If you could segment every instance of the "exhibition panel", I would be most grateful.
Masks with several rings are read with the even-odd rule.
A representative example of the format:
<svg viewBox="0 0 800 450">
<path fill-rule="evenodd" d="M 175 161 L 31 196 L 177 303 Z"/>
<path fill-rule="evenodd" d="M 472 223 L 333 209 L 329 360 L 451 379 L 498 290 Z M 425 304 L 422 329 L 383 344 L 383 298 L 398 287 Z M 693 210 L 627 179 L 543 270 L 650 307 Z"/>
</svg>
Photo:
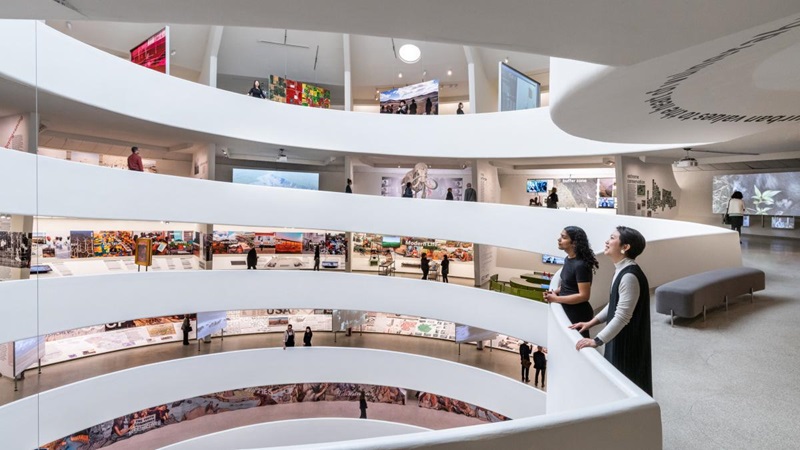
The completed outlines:
<svg viewBox="0 0 800 450">
<path fill-rule="evenodd" d="M 42 113 L 59 114 L 62 101 L 75 102 L 75 106 L 88 106 L 88 113 L 99 123 L 107 120 L 106 113 L 115 113 L 134 121 L 140 121 L 142 127 L 175 128 L 193 133 L 197 141 L 209 140 L 209 134 L 220 140 L 231 139 L 313 149 L 374 154 L 454 158 L 560 156 L 566 148 L 574 155 L 600 155 L 662 149 L 675 146 L 614 144 L 576 138 L 562 131 L 552 122 L 548 108 L 499 113 L 408 117 L 399 120 L 394 115 L 362 113 L 299 107 L 275 102 L 257 102 L 248 97 L 161 74 L 136 65 L 83 43 L 43 25 L 4 20 L 0 32 L 0 42 L 15 42 L 20 30 L 36 30 L 36 53 L 25 53 L 26 49 L 8 45 L 1 47 L 7 56 L 0 64 L 0 74 L 29 86 L 37 86 L 40 92 L 39 108 Z M 35 54 L 39 68 L 35 74 L 31 66 L 23 70 L 17 69 L 20 61 L 30 61 Z M 538 143 L 534 156 L 528 139 L 536 134 Z M 308 123 L 314 123 L 315 133 L 307 133 Z M 386 139 L 401 134 L 405 139 Z M 118 86 L 127 86 L 121 92 Z"/>
<path fill-rule="evenodd" d="M 222 305 L 228 311 L 280 308 L 294 309 L 313 308 L 387 312 L 442 320 L 470 325 L 546 345 L 545 304 L 481 289 L 442 283 L 427 283 L 405 278 L 342 273 L 295 271 L 169 271 L 107 275 L 92 277 L 65 277 L 0 283 L 3 298 L 15 298 L 15 302 L 0 302 L 5 321 L 38 324 L 38 329 L 17 328 L 12 325 L 0 327 L 0 342 L 9 342 L 35 336 L 36 332 L 43 335 L 94 325 L 122 322 L 137 318 L 181 315 L 190 312 L 206 312 L 219 311 Z M 99 295 L 86 295 L 87 290 L 94 292 L 114 292 L 113 308 L 109 308 L 109 298 Z M 13 304 L 37 305 L 37 284 L 38 288 L 38 310 L 24 311 Z M 475 313 L 489 310 L 503 311 L 501 315 Z M 29 292 L 17 286 L 33 286 Z M 527 319 L 511 321 L 509 317 Z M 7 292 L 16 296 L 6 297 Z"/>
<path fill-rule="evenodd" d="M 179 443 L 163 447 L 162 450 L 218 450 L 222 448 L 258 448 L 269 442 L 271 446 L 317 444 L 325 442 L 348 441 L 350 440 L 392 436 L 428 431 L 426 428 L 384 421 L 337 418 L 318 418 L 291 420 L 259 424 L 236 428 L 183 441 Z M 308 432 L 314 430 L 313 434 Z"/>
<path fill-rule="evenodd" d="M 286 350 L 277 348 L 229 352 L 181 359 L 124 370 L 64 386 L 0 407 L 0 414 L 14 414 L 9 419 L 0 423 L 0 435 L 18 440 L 13 448 L 33 448 L 114 418 L 162 404 L 215 392 L 268 384 L 317 383 L 321 380 L 389 386 L 400 386 L 425 392 L 433 392 L 483 407 L 515 419 L 537 416 L 545 414 L 545 393 L 503 376 L 461 364 L 403 353 L 364 349 L 316 347 L 306 348 L 299 347 Z M 39 405 L 39 442 L 35 442 L 35 433 L 19 437 L 20 421 L 26 418 Z M 83 414 L 64 415 L 74 404 L 81 404 Z M 186 374 L 191 374 L 192 383 L 185 383 Z M 491 386 L 491 389 L 474 389 L 474 386 Z"/>
</svg>

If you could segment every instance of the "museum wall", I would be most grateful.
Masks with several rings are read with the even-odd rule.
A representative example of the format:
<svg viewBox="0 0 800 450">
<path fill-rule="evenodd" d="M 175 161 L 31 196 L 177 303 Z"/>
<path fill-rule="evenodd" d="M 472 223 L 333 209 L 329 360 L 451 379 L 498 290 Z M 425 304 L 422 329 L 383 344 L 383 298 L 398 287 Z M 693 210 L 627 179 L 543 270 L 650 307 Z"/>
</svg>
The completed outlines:
<svg viewBox="0 0 800 450">
<path fill-rule="evenodd" d="M 551 169 L 507 172 L 502 169 L 499 177 L 502 195 L 501 194 L 500 203 L 513 205 L 528 206 L 530 201 L 535 195 L 526 192 L 526 181 L 529 179 L 541 179 L 546 180 L 570 178 L 615 178 L 615 173 L 613 168 L 592 169 L 568 169 Z M 540 198 L 545 198 L 547 194 L 539 194 Z M 602 212 L 609 212 L 609 210 L 602 210 Z"/>
<path fill-rule="evenodd" d="M 643 162 L 637 158 L 627 157 L 620 157 L 621 164 L 617 171 L 621 174 L 617 181 L 617 190 L 620 201 L 618 213 L 632 216 L 649 217 L 655 217 L 665 219 L 677 219 L 681 200 L 681 190 L 675 178 L 671 164 L 652 164 Z"/>
</svg>

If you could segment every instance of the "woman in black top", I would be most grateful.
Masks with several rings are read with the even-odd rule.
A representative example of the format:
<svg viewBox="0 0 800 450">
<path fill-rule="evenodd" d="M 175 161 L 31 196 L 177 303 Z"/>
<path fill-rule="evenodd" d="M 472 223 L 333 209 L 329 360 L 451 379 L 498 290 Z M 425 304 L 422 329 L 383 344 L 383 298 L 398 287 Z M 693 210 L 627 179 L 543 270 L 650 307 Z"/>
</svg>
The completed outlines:
<svg viewBox="0 0 800 450">
<path fill-rule="evenodd" d="M 591 293 L 591 285 L 594 273 L 599 266 L 594 253 L 591 248 L 585 231 L 579 227 L 567 226 L 561 233 L 558 239 L 558 248 L 568 254 L 561 272 L 561 280 L 559 288 L 552 292 L 546 292 L 544 298 L 547 303 L 561 303 L 567 316 L 573 324 L 581 322 L 588 322 L 593 318 L 594 312 L 589 300 Z M 589 333 L 587 329 L 581 333 L 585 337 L 589 337 Z"/>
<path fill-rule="evenodd" d="M 559 207 L 557 206 L 559 199 L 557 193 L 557 188 L 553 187 L 550 194 L 547 196 L 546 200 L 546 204 L 547 208 L 556 209 Z"/>
<path fill-rule="evenodd" d="M 405 188 L 403 192 L 402 197 L 407 198 L 413 198 L 413 195 L 412 186 L 411 182 L 407 182 Z"/>
<path fill-rule="evenodd" d="M 426 115 L 430 115 L 431 114 L 432 106 L 432 101 L 430 97 L 429 96 L 426 100 L 425 109 L 425 113 Z"/>
<path fill-rule="evenodd" d="M 423 280 L 427 280 L 429 271 L 429 260 L 427 259 L 427 255 L 424 251 L 421 256 L 421 269 L 423 274 L 422 279 Z"/>
<path fill-rule="evenodd" d="M 447 283 L 449 283 L 448 277 L 449 269 L 449 265 L 450 261 L 447 255 L 445 254 L 442 259 L 441 266 L 442 282 Z"/>
<path fill-rule="evenodd" d="M 465 114 L 463 110 L 463 103 L 459 102 L 458 107 L 456 113 L 458 115 L 460 115 Z"/>
<path fill-rule="evenodd" d="M 454 200 L 454 197 L 452 192 L 452 188 L 448 188 L 447 191 L 446 196 L 446 200 Z"/>
<path fill-rule="evenodd" d="M 307 326 L 305 331 L 304 333 L 303 340 L 304 346 L 312 346 L 311 340 L 312 342 L 313 333 L 311 330 L 311 328 Z"/>
<path fill-rule="evenodd" d="M 248 94 L 249 96 L 254 97 L 265 99 L 267 97 L 266 96 L 260 87 L 260 82 L 256 79 L 253 86 L 250 90 Z"/>
</svg>

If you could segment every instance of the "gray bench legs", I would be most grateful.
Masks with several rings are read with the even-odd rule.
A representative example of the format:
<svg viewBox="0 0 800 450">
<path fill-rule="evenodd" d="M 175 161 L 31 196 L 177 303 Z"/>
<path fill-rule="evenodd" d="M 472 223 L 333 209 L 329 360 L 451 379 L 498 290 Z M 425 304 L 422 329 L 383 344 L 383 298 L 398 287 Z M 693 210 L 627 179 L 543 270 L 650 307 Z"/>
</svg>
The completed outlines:
<svg viewBox="0 0 800 450">
<path fill-rule="evenodd" d="M 752 287 L 750 289 L 751 304 L 755 303 L 754 302 L 754 291 Z"/>
<path fill-rule="evenodd" d="M 671 327 L 674 327 L 674 310 L 670 310 Z"/>
<path fill-rule="evenodd" d="M 728 296 L 726 295 L 724 299 L 725 307 L 726 309 L 726 313 L 728 310 L 729 303 L 728 299 Z"/>
<path fill-rule="evenodd" d="M 703 305 L 703 321 L 706 322 L 706 307 L 707 306 Z"/>
</svg>

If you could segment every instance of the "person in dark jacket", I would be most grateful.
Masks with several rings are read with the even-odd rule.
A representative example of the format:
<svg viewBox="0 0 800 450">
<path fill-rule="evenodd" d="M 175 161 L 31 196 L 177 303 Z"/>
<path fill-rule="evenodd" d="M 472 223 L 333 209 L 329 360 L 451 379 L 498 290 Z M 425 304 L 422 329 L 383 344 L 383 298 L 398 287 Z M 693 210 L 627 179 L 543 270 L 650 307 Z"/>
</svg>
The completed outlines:
<svg viewBox="0 0 800 450">
<path fill-rule="evenodd" d="M 182 324 L 181 329 L 183 333 L 183 345 L 189 345 L 189 334 L 192 329 L 189 317 L 188 315 L 184 315 L 184 319 Z"/>
<path fill-rule="evenodd" d="M 446 253 L 443 257 L 441 264 L 441 268 L 442 282 L 447 283 L 449 283 L 448 277 L 450 260 L 449 259 L 447 254 Z"/>
<path fill-rule="evenodd" d="M 313 333 L 310 327 L 307 326 L 304 333 L 303 338 L 303 345 L 306 346 L 312 346 L 312 341 Z"/>
<path fill-rule="evenodd" d="M 559 199 L 557 194 L 557 190 L 554 186 L 551 190 L 551 193 L 547 196 L 546 201 L 546 207 L 552 209 L 557 209 L 558 207 L 558 203 Z"/>
<path fill-rule="evenodd" d="M 536 387 L 539 382 L 539 377 L 541 373 L 541 387 L 544 389 L 546 381 L 545 382 L 547 360 L 541 346 L 537 346 L 533 356 L 535 375 L 534 383 Z"/>
<path fill-rule="evenodd" d="M 407 182 L 404 190 L 403 193 L 402 197 L 407 198 L 413 198 L 413 193 L 412 186 L 411 182 Z"/>
<path fill-rule="evenodd" d="M 367 407 L 368 409 L 365 393 L 364 391 L 361 391 L 359 400 L 359 404 L 360 412 L 361 412 L 360 419 L 367 419 Z"/>
<path fill-rule="evenodd" d="M 526 341 L 522 343 L 519 348 L 519 352 L 521 360 L 521 368 L 522 382 L 529 383 L 529 375 L 531 363 L 531 354 L 532 350 Z"/>
<path fill-rule="evenodd" d="M 320 267 L 320 246 L 316 244 L 314 255 L 314 266 L 313 270 L 315 271 L 319 271 Z"/>
<path fill-rule="evenodd" d="M 452 188 L 449 188 L 447 189 L 446 200 L 454 200 L 454 197 L 452 192 Z"/>
<path fill-rule="evenodd" d="M 465 114 L 463 108 L 464 107 L 463 103 L 459 102 L 458 107 L 456 113 L 457 115 L 461 115 Z"/>
<path fill-rule="evenodd" d="M 266 98 L 266 96 L 260 87 L 260 82 L 257 80 L 255 80 L 253 86 L 248 93 L 249 96 L 264 99 Z"/>
<path fill-rule="evenodd" d="M 347 180 L 347 184 L 345 189 L 345 193 L 353 193 L 351 185 L 352 185 L 352 180 L 348 178 Z"/>
<path fill-rule="evenodd" d="M 477 193 L 475 189 L 473 188 L 471 183 L 467 183 L 467 187 L 464 192 L 464 201 L 478 202 L 477 201 Z"/>
<path fill-rule="evenodd" d="M 247 268 L 248 270 L 252 269 L 255 270 L 256 268 L 258 258 L 257 253 L 255 247 L 253 247 L 248 251 L 246 259 L 247 263 Z"/>
<path fill-rule="evenodd" d="M 409 114 L 414 115 L 418 114 L 417 113 L 417 104 L 414 98 L 413 100 L 412 98 L 411 103 L 409 109 Z"/>
<path fill-rule="evenodd" d="M 426 100 L 425 109 L 425 113 L 426 115 L 430 115 L 431 114 L 432 106 L 432 101 L 430 97 L 429 96 Z"/>
<path fill-rule="evenodd" d="M 427 253 L 423 252 L 421 256 L 421 269 L 423 274 L 422 279 L 422 280 L 426 280 L 428 279 L 429 267 L 429 261 L 427 257 Z"/>
</svg>

